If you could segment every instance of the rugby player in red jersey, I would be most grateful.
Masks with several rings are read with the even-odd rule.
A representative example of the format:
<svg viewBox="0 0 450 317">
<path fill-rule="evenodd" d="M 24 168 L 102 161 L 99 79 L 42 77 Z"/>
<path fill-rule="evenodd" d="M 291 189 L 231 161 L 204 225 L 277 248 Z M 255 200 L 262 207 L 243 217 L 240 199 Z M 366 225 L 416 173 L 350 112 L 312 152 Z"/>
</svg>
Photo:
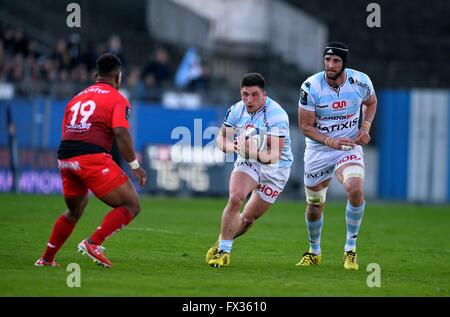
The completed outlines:
<svg viewBox="0 0 450 317">
<path fill-rule="evenodd" d="M 105 257 L 102 244 L 105 240 L 125 226 L 140 212 L 140 204 L 137 192 L 125 173 L 113 160 L 110 154 L 113 138 L 115 138 L 122 157 L 128 162 L 134 175 L 137 179 L 140 186 L 144 186 L 147 179 L 146 173 L 139 165 L 134 151 L 132 138 L 128 130 L 129 126 L 130 105 L 127 99 L 118 92 L 121 81 L 121 60 L 116 56 L 106 52 L 98 58 L 96 64 L 96 82 L 78 94 L 67 104 L 62 125 L 62 138 L 58 151 L 58 167 L 61 173 L 64 198 L 68 209 L 59 217 L 54 225 L 45 251 L 35 264 L 37 266 L 59 266 L 54 259 L 56 254 L 70 235 L 81 216 L 88 202 L 88 190 L 90 190 L 102 201 L 113 208 L 105 217 L 103 221 L 91 236 L 78 244 L 78 251 L 89 256 L 98 264 L 109 268 L 113 264 Z"/>
</svg>

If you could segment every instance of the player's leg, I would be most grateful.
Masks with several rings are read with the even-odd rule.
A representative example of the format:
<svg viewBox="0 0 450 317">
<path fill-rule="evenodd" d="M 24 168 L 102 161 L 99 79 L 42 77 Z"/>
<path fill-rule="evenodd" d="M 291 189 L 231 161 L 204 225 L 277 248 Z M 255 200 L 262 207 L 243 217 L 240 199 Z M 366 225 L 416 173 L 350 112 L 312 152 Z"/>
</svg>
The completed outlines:
<svg viewBox="0 0 450 317">
<path fill-rule="evenodd" d="M 218 245 L 217 252 L 211 259 L 207 259 L 209 265 L 218 267 L 223 266 L 228 266 L 230 263 L 229 258 L 236 233 L 238 232 L 240 225 L 240 209 L 245 200 L 250 192 L 257 187 L 257 182 L 254 177 L 250 176 L 248 173 L 241 171 L 234 171 L 231 175 L 229 185 L 229 199 L 223 211 L 221 221 L 221 230 L 220 239 Z M 210 253 L 211 248 L 207 253 Z"/>
<path fill-rule="evenodd" d="M 125 226 L 134 218 L 137 216 L 141 209 L 140 204 L 139 197 L 132 183 L 128 179 L 127 181 L 109 193 L 98 198 L 108 205 L 113 208 L 105 217 L 101 225 L 91 236 L 88 240 L 90 242 L 97 245 L 101 245 L 105 240 Z"/>
<path fill-rule="evenodd" d="M 69 170 L 61 170 L 63 190 L 65 197 L 65 201 L 68 208 L 64 213 L 59 216 L 54 225 L 45 250 L 40 259 L 36 260 L 35 266 L 59 266 L 54 260 L 55 256 L 72 232 L 78 221 L 82 215 L 88 201 L 88 197 L 87 190 L 80 179 Z"/>
<path fill-rule="evenodd" d="M 346 208 L 346 222 L 347 232 L 346 243 L 344 249 L 345 252 L 344 257 L 344 267 L 347 269 L 351 269 L 358 270 L 358 265 L 356 259 L 356 242 L 363 216 L 365 207 L 363 184 L 364 178 L 364 167 L 358 164 L 351 163 L 340 166 L 336 171 L 336 175 L 339 181 L 344 185 L 348 198 Z"/>
<path fill-rule="evenodd" d="M 251 191 L 257 187 L 257 183 L 249 174 L 238 171 L 231 174 L 229 186 L 229 198 L 222 215 L 221 224 L 221 239 L 218 251 L 223 250 L 227 252 L 231 252 L 232 242 L 239 229 L 241 220 L 240 219 L 240 209 L 248 195 Z"/>
<path fill-rule="evenodd" d="M 243 234 L 251 227 L 253 223 L 265 213 L 266 213 L 270 206 L 273 205 L 282 192 L 289 178 L 290 172 L 290 168 L 280 168 L 269 173 L 260 172 L 260 181 L 258 187 L 253 192 L 249 200 L 246 204 L 242 213 L 240 216 L 240 220 L 241 220 L 239 229 L 235 236 L 235 238 Z"/>
<path fill-rule="evenodd" d="M 308 233 L 309 242 L 310 246 L 309 250 L 305 252 L 300 260 L 297 264 L 299 266 L 308 266 L 319 265 L 321 258 L 321 233 L 323 225 L 323 212 L 326 199 L 326 194 L 331 178 L 329 178 L 313 186 L 305 186 L 305 192 L 307 204 L 305 215 L 305 220 Z"/>
<path fill-rule="evenodd" d="M 85 183 L 94 193 L 97 197 L 112 208 L 104 218 L 102 222 L 88 239 L 83 240 L 78 246 L 78 250 L 86 254 L 96 262 L 106 267 L 112 267 L 111 263 L 103 254 L 104 248 L 100 245 L 107 239 L 127 225 L 140 211 L 140 204 L 138 195 L 133 185 L 125 174 L 110 156 L 104 155 L 99 163 L 92 163 L 91 167 L 93 172 L 85 179 Z M 102 171 L 108 170 L 107 175 Z"/>
<path fill-rule="evenodd" d="M 258 190 L 254 190 L 250 198 L 246 204 L 243 211 L 240 215 L 240 225 L 237 232 L 234 237 L 234 239 L 242 235 L 249 230 L 253 223 L 265 213 L 269 209 L 272 204 L 268 202 L 261 199 L 257 191 Z"/>
<path fill-rule="evenodd" d="M 319 265 L 321 258 L 321 249 L 320 245 L 321 239 L 321 233 L 323 225 L 323 213 L 327 190 L 330 182 L 333 176 L 333 172 L 339 155 L 338 151 L 325 152 L 307 148 L 305 152 L 304 161 L 304 179 L 306 203 L 305 219 L 309 241 L 309 250 L 304 253 L 297 265 L 300 266 L 310 266 Z"/>
</svg>

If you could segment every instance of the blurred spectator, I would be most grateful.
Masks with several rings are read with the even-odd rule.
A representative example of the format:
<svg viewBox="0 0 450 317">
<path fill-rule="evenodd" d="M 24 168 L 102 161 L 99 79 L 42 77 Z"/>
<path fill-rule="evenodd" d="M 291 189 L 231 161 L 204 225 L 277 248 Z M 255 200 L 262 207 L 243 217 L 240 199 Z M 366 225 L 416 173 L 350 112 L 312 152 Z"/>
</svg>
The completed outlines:
<svg viewBox="0 0 450 317">
<path fill-rule="evenodd" d="M 200 76 L 198 76 L 192 79 L 188 85 L 187 88 L 188 91 L 200 92 L 204 92 L 208 90 L 209 88 L 209 68 L 206 62 L 202 61 L 201 60 L 200 69 Z"/>
<path fill-rule="evenodd" d="M 89 40 L 82 54 L 82 62 L 85 63 L 89 71 L 95 69 L 96 64 L 96 60 L 98 56 L 97 54 L 95 42 L 93 40 Z"/>
<path fill-rule="evenodd" d="M 53 59 L 46 59 L 42 62 L 42 66 L 40 69 L 40 78 L 46 81 L 52 82 L 57 80 L 58 74 L 58 70 L 56 61 Z"/>
<path fill-rule="evenodd" d="M 15 50 L 14 31 L 13 29 L 8 29 L 5 31 L 4 38 L 4 47 L 6 54 L 11 55 L 13 55 Z"/>
<path fill-rule="evenodd" d="M 67 49 L 69 56 L 69 66 L 71 69 L 75 67 L 80 63 L 81 59 L 80 39 L 80 35 L 78 33 L 74 33 L 69 36 L 67 47 Z"/>
<path fill-rule="evenodd" d="M 114 54 L 120 58 L 122 63 L 122 67 L 126 65 L 126 61 L 123 53 L 122 44 L 120 36 L 116 35 L 114 35 L 110 37 L 107 50 L 110 53 Z"/>
<path fill-rule="evenodd" d="M 74 33 L 65 38 L 59 38 L 54 44 L 52 48 L 48 51 L 45 44 L 36 39 L 28 37 L 20 30 L 8 27 L 0 23 L 0 81 L 12 83 L 16 86 L 15 91 L 17 95 L 27 95 L 31 93 L 44 94 L 52 94 L 58 98 L 67 98 L 78 92 L 79 88 L 92 80 L 95 72 L 95 62 L 98 56 L 105 52 L 110 52 L 119 56 L 124 64 L 126 58 L 120 35 L 112 35 L 107 42 L 97 42 L 90 39 L 83 47 L 79 33 Z M 161 47 L 154 50 L 142 68 L 134 64 L 128 68 L 123 67 L 123 85 L 133 97 L 143 98 L 147 101 L 156 102 L 161 102 L 163 93 L 173 86 L 173 66 L 168 52 L 165 48 Z M 193 89 L 204 85 L 200 77 L 190 82 Z"/>
<path fill-rule="evenodd" d="M 14 35 L 14 48 L 13 53 L 16 54 L 21 54 L 25 56 L 29 55 L 28 54 L 28 41 L 25 37 L 22 30 L 15 30 Z"/>
<path fill-rule="evenodd" d="M 139 86 L 140 75 L 140 71 L 139 67 L 135 66 L 132 66 L 130 70 L 128 71 L 126 75 L 126 79 L 124 83 L 125 85 L 123 86 L 127 87 L 131 95 L 132 96 L 136 96 L 138 92 Z"/>
<path fill-rule="evenodd" d="M 58 70 L 67 69 L 71 68 L 70 67 L 70 55 L 68 50 L 66 41 L 63 39 L 59 39 L 56 44 L 55 47 L 53 54 L 52 53 L 52 58 L 56 60 L 57 64 Z"/>
<path fill-rule="evenodd" d="M 161 101 L 161 98 L 163 90 L 164 89 L 170 86 L 172 79 L 172 71 L 169 56 L 167 52 L 164 48 L 159 48 L 155 50 L 150 59 L 144 67 L 141 74 L 142 84 L 139 91 L 139 94 L 142 98 L 153 101 Z"/>
<path fill-rule="evenodd" d="M 6 56 L 4 46 L 4 42 L 0 37 L 0 81 L 1 81 L 5 79 L 2 79 L 3 71 L 3 67 L 6 61 Z"/>
<path fill-rule="evenodd" d="M 201 59 L 195 48 L 189 48 L 186 52 L 179 66 L 175 76 L 175 83 L 178 88 L 192 91 L 196 92 L 200 92 L 204 88 L 208 80 L 209 73 L 205 63 Z"/>
</svg>

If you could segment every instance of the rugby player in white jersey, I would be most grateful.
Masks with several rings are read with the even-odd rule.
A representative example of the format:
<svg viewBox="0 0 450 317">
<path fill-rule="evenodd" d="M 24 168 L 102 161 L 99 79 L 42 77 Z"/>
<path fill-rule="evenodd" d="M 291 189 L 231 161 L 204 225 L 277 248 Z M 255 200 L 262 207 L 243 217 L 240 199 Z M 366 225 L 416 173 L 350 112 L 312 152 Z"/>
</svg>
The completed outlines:
<svg viewBox="0 0 450 317">
<path fill-rule="evenodd" d="M 230 255 L 234 239 L 243 234 L 248 230 L 255 220 L 262 216 L 276 200 L 284 188 L 288 180 L 293 159 L 289 130 L 289 122 L 288 115 L 280 105 L 266 95 L 264 78 L 258 73 L 250 73 L 244 75 L 241 80 L 241 100 L 229 108 L 217 139 L 217 147 L 225 153 L 238 153 L 229 182 L 229 199 L 223 211 L 221 222 L 221 232 L 218 240 L 208 251 L 206 255 L 206 263 L 214 267 L 224 267 L 230 265 Z M 240 213 L 241 206 L 251 192 L 251 196 Z M 256 137 L 245 138 L 252 132 L 258 132 Z M 259 143 L 265 144 L 260 147 Z"/>
<path fill-rule="evenodd" d="M 315 74 L 308 78 L 301 86 L 298 114 L 299 126 L 306 138 L 306 147 L 304 155 L 304 180 L 307 205 L 305 217 L 310 245 L 309 250 L 304 253 L 297 265 L 302 266 L 311 266 L 318 265 L 321 260 L 321 251 L 320 242 L 323 223 L 323 212 L 326 199 L 326 192 L 332 177 L 336 176 L 339 182 L 343 184 L 347 194 L 346 217 L 347 235 L 344 250 L 344 269 L 357 270 L 358 266 L 356 255 L 356 241 L 364 212 L 365 204 L 363 184 L 365 171 L 362 147 L 370 142 L 370 128 L 376 112 L 377 100 L 371 80 L 366 74 L 352 69 L 346 68 L 349 52 L 348 46 L 340 42 L 330 42 L 325 48 L 323 53 L 324 71 Z"/>
</svg>

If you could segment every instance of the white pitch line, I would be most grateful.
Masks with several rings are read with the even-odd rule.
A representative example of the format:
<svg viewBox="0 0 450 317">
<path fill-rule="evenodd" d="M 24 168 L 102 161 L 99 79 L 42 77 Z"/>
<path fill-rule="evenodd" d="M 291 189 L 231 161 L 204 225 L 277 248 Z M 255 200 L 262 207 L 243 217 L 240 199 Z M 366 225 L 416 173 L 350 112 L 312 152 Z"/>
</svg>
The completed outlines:
<svg viewBox="0 0 450 317">
<path fill-rule="evenodd" d="M 124 229 L 135 231 L 146 231 L 163 233 L 172 234 L 183 234 L 182 232 L 169 230 L 163 229 L 154 228 L 148 227 L 127 227 Z"/>
<path fill-rule="evenodd" d="M 174 231 L 165 229 L 154 228 L 150 227 L 125 227 L 124 230 L 154 232 L 168 234 L 185 235 L 186 233 L 178 231 Z M 267 240 L 280 240 L 281 238 L 272 237 L 268 236 L 263 236 L 265 237 L 257 237 L 259 238 L 253 237 L 248 237 L 248 239 Z M 189 235 L 199 236 L 206 237 L 206 236 L 210 237 L 210 234 L 195 232 L 189 232 Z"/>
</svg>

